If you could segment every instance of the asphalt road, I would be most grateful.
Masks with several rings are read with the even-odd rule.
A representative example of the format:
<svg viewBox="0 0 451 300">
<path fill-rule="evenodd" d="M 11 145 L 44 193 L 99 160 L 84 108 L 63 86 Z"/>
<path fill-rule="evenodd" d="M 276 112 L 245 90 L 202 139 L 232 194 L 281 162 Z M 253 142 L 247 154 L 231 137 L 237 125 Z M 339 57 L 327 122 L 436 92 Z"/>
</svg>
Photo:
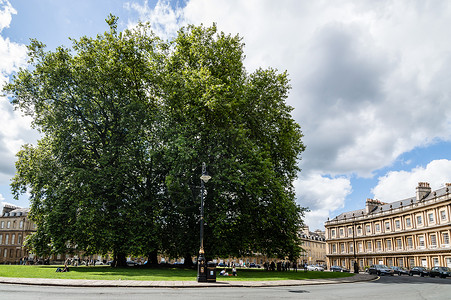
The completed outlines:
<svg viewBox="0 0 451 300">
<path fill-rule="evenodd" d="M 377 299 L 411 300 L 420 299 L 447 300 L 451 299 L 451 279 L 429 278 L 430 277 L 388 276 L 369 282 L 301 286 L 291 287 L 245 288 L 125 288 L 101 288 L 91 287 L 81 288 L 0 284 L 0 299 L 4 300 L 15 299 L 75 299 L 79 300 L 84 299 L 162 299 L 166 300 L 173 299 L 303 299 L 362 299 L 366 300 Z"/>
</svg>

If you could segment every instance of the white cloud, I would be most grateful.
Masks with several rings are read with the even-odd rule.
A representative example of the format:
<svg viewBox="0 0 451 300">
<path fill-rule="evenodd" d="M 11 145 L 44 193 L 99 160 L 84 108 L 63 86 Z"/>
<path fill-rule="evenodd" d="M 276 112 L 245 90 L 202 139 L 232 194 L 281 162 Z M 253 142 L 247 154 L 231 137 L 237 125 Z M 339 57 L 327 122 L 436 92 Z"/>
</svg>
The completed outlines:
<svg viewBox="0 0 451 300">
<path fill-rule="evenodd" d="M 324 222 L 332 211 L 344 207 L 346 197 L 352 192 L 350 181 L 348 178 L 341 177 L 335 178 L 329 178 L 323 177 L 318 174 L 312 174 L 308 176 L 303 176 L 295 182 L 295 186 L 297 193 L 298 202 L 301 206 L 310 208 L 310 212 L 306 213 L 305 222 L 312 229 L 322 229 L 324 226 Z"/>
<path fill-rule="evenodd" d="M 14 174 L 14 166 L 15 156 L 21 145 L 27 142 L 35 142 L 38 134 L 30 128 L 31 120 L 29 117 L 24 117 L 17 111 L 15 111 L 7 98 L 0 96 L 0 124 L 3 124 L 0 128 L 0 184 L 7 185 L 11 176 Z M 27 55 L 27 50 L 25 45 L 14 43 L 0 35 L 0 91 L 12 74 L 26 65 Z M 7 28 L 11 21 L 12 15 L 17 13 L 11 6 L 9 2 L 0 0 L 0 33 L 3 28 Z"/>
<path fill-rule="evenodd" d="M 165 25 L 164 37 L 174 35 L 177 27 L 186 23 L 210 25 L 215 21 L 219 29 L 232 34 L 238 33 L 244 38 L 247 70 L 251 71 L 258 67 L 273 67 L 289 72 L 293 89 L 288 100 L 289 104 L 295 107 L 294 116 L 302 127 L 307 148 L 301 163 L 304 184 L 297 183 L 298 194 L 303 197 L 310 197 L 308 185 L 328 186 L 328 180 L 339 184 L 337 200 L 332 201 L 329 194 L 315 192 L 309 201 L 316 208 L 306 217 L 314 222 L 313 215 L 326 217 L 327 213 L 342 206 L 351 189 L 348 179 L 335 176 L 351 176 L 372 177 L 375 171 L 392 164 L 399 155 L 420 146 L 426 146 L 440 140 L 451 141 L 451 98 L 451 41 L 447 30 L 451 25 L 451 1 L 350 1 L 246 0 L 191 0 L 186 3 L 186 7 L 173 10 L 166 5 L 167 1 L 159 1 L 155 9 L 149 8 L 148 3 L 139 7 L 142 19 L 153 21 L 162 20 Z"/>
<path fill-rule="evenodd" d="M 451 182 L 451 160 L 443 159 L 431 161 L 425 168 L 420 166 L 412 169 L 411 171 L 391 171 L 384 176 L 378 178 L 378 184 L 371 190 L 375 198 L 385 202 L 391 202 L 400 200 L 415 196 L 417 185 L 418 187 L 418 182 L 428 182 L 433 190 L 443 187 L 445 183 Z"/>
</svg>

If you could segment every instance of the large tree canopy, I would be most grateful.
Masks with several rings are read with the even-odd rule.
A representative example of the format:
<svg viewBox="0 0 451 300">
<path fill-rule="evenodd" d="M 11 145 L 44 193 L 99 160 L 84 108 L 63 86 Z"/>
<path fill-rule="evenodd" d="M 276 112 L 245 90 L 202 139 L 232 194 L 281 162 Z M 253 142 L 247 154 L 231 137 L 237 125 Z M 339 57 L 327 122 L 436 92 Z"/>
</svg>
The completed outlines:
<svg viewBox="0 0 451 300">
<path fill-rule="evenodd" d="M 243 255 L 257 252 L 277 257 L 296 256 L 299 252 L 297 232 L 302 223 L 303 209 L 296 205 L 293 182 L 299 169 L 297 163 L 304 148 L 300 128 L 290 114 L 292 109 L 285 102 L 289 89 L 287 74 L 271 69 L 259 69 L 248 75 L 243 65 L 243 44 L 240 37 L 218 33 L 216 27 L 190 26 L 181 29 L 174 41 L 164 42 L 154 35 L 147 24 L 141 24 L 134 30 L 117 31 L 117 18 L 109 16 L 110 31 L 93 38 L 84 37 L 73 41 L 72 47 L 46 51 L 43 43 L 33 40 L 29 47 L 29 68 L 21 70 L 5 88 L 15 106 L 33 117 L 33 125 L 44 134 L 37 146 L 25 145 L 18 154 L 17 171 L 12 183 L 12 189 L 16 197 L 28 189 L 31 193 L 31 216 L 39 227 L 28 243 L 39 254 L 61 253 L 80 250 L 90 253 L 113 252 L 115 259 L 123 263 L 127 254 L 149 255 L 162 252 L 174 257 L 192 257 L 199 248 L 199 215 L 201 163 L 206 162 L 212 179 L 207 185 L 205 204 L 205 246 L 207 256 Z"/>
</svg>

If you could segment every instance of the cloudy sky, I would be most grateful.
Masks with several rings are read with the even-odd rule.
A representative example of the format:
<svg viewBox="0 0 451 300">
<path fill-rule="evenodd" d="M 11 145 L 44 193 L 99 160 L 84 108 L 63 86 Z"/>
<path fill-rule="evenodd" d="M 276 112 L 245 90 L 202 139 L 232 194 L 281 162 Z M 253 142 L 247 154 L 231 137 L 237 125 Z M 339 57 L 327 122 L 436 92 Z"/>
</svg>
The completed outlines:
<svg viewBox="0 0 451 300">
<path fill-rule="evenodd" d="M 292 87 L 288 102 L 295 108 L 293 116 L 301 126 L 307 148 L 300 163 L 302 170 L 296 183 L 297 202 L 311 210 L 306 217 L 306 222 L 312 229 L 323 228 L 323 222 L 345 211 L 363 208 L 366 198 L 376 198 L 386 202 L 400 200 L 414 195 L 418 181 L 428 181 L 435 190 L 451 180 L 451 40 L 448 33 L 451 23 L 451 1 L 373 1 L 245 0 L 136 1 L 104 0 L 0 0 L 0 88 L 20 66 L 26 66 L 26 47 L 30 38 L 36 38 L 46 44 L 50 50 L 60 45 L 71 45 L 67 37 L 94 36 L 108 29 L 104 20 L 110 12 L 120 17 L 120 30 L 132 26 L 139 20 L 150 21 L 156 33 L 164 38 L 171 39 L 179 27 L 187 24 L 210 25 L 215 22 L 221 31 L 242 36 L 245 43 L 246 67 L 249 73 L 259 67 L 272 67 L 289 73 Z M 29 127 L 30 122 L 12 109 L 8 99 L 0 96 L 0 202 L 28 206 L 26 197 L 18 201 L 13 200 L 9 188 L 9 182 L 14 173 L 15 154 L 23 143 L 34 143 L 39 135 Z"/>
</svg>

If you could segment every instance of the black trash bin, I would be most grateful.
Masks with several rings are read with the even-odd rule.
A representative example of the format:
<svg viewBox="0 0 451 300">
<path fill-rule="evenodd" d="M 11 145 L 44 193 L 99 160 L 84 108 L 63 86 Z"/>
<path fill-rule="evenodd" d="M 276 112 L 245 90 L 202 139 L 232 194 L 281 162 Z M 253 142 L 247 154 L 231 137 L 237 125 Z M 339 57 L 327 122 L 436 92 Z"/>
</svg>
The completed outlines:
<svg viewBox="0 0 451 300">
<path fill-rule="evenodd" d="M 216 263 L 212 262 L 208 262 L 207 265 L 207 282 L 216 282 Z"/>
</svg>

